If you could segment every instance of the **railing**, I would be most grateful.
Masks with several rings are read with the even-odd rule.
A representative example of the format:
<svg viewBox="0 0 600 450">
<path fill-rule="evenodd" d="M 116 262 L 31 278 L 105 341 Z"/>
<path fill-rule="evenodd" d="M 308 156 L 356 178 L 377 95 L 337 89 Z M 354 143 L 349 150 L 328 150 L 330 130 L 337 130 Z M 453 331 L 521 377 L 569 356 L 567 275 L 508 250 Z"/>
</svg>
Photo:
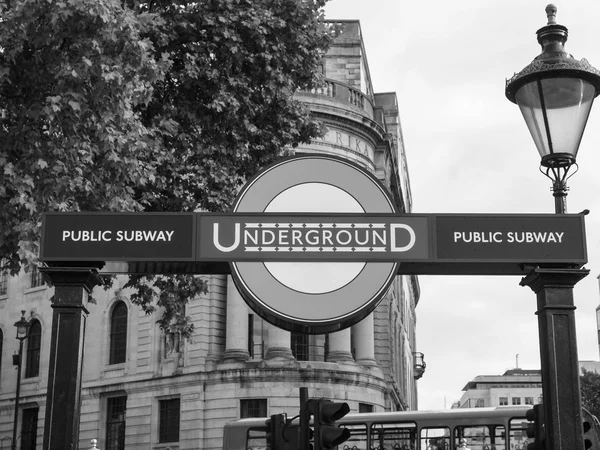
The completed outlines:
<svg viewBox="0 0 600 450">
<path fill-rule="evenodd" d="M 325 79 L 322 85 L 316 88 L 311 89 L 310 94 L 320 95 L 331 98 L 364 111 L 371 118 L 373 118 L 374 110 L 372 99 L 359 90 L 344 83 L 329 79 Z"/>
<path fill-rule="evenodd" d="M 360 109 L 364 109 L 365 97 L 361 92 L 355 89 L 349 88 L 349 98 L 350 104 L 360 108 Z"/>
<path fill-rule="evenodd" d="M 311 89 L 311 93 L 316 94 L 323 95 L 329 97 L 336 97 L 336 88 L 335 90 L 336 85 L 333 81 L 325 80 L 323 86 Z"/>
<path fill-rule="evenodd" d="M 298 361 L 316 361 L 325 362 L 327 359 L 327 348 L 324 344 L 316 345 L 312 345 L 307 343 L 297 342 L 292 343 L 292 353 Z"/>
<path fill-rule="evenodd" d="M 264 359 L 264 350 L 265 346 L 264 341 L 260 343 L 255 343 L 251 345 L 251 349 L 250 358 L 253 359 L 260 360 Z"/>
</svg>

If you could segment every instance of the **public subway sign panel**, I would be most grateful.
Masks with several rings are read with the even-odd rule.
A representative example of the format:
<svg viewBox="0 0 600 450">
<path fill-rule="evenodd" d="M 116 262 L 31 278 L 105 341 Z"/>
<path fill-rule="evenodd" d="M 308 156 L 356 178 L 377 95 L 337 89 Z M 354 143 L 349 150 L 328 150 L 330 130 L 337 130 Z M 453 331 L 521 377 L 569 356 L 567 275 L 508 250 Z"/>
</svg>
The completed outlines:
<svg viewBox="0 0 600 450">
<path fill-rule="evenodd" d="M 262 317 L 285 329 L 313 333 L 328 333 L 345 328 L 359 321 L 371 312 L 383 297 L 398 274 L 489 274 L 524 275 L 534 266 L 566 265 L 580 267 L 587 262 L 583 215 L 509 215 L 401 214 L 384 186 L 371 174 L 356 164 L 337 157 L 306 155 L 284 159 L 264 169 L 242 189 L 229 213 L 46 213 L 43 217 L 40 260 L 68 268 L 71 261 L 104 263 L 104 271 L 116 273 L 230 273 L 242 297 Z"/>
</svg>

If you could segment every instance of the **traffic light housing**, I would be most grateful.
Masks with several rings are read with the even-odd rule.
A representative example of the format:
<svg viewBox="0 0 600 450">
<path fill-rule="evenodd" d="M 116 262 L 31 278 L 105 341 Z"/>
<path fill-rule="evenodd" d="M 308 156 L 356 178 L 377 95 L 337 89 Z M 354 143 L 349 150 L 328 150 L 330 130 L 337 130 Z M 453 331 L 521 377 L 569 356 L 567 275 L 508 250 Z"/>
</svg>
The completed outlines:
<svg viewBox="0 0 600 450">
<path fill-rule="evenodd" d="M 335 402 L 321 398 L 319 399 L 312 399 L 310 403 L 311 407 L 311 412 L 314 418 L 314 450 L 325 450 L 332 449 L 350 438 L 350 432 L 347 428 L 339 427 L 335 422 L 344 417 L 350 410 L 348 403 Z"/>
<path fill-rule="evenodd" d="M 277 414 L 275 415 L 271 415 L 269 419 L 267 419 L 265 424 L 267 428 L 266 432 L 267 450 L 299 450 L 299 431 L 298 427 L 287 427 L 287 416 L 284 414 Z"/>
<path fill-rule="evenodd" d="M 529 442 L 527 446 L 527 450 L 545 450 L 546 442 L 544 411 L 542 404 L 538 404 L 526 412 L 526 418 L 532 424 L 529 424 L 526 430 L 527 437 L 534 440 L 533 442 Z"/>
<path fill-rule="evenodd" d="M 267 431 L 266 432 L 267 450 L 283 450 L 283 430 L 285 426 L 286 418 L 285 414 L 277 414 L 275 415 L 271 415 L 269 419 L 266 420 Z"/>
<path fill-rule="evenodd" d="M 593 449 L 591 450 L 600 449 L 600 423 L 597 418 L 590 413 L 586 408 L 582 408 L 582 420 L 583 430 L 584 450 Z"/>
</svg>

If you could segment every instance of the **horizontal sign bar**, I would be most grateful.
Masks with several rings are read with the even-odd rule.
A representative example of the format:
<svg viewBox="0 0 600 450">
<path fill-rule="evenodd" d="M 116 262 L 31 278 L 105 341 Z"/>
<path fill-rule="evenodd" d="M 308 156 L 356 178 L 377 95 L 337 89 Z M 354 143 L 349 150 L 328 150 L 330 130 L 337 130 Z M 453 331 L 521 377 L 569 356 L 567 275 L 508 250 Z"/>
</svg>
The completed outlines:
<svg viewBox="0 0 600 450">
<path fill-rule="evenodd" d="M 496 267 L 503 264 L 563 264 L 584 265 L 587 261 L 583 215 L 470 215 L 370 214 L 276 213 L 47 213 L 43 215 L 41 261 L 83 261 L 124 262 L 145 261 L 145 268 L 159 262 L 179 263 L 201 263 L 194 266 L 206 268 L 209 262 L 274 261 L 316 262 L 335 261 L 395 261 L 404 263 L 416 273 L 436 273 L 435 264 L 445 267 L 444 272 L 461 273 L 460 264 L 470 267 L 468 274 L 479 264 Z"/>
</svg>

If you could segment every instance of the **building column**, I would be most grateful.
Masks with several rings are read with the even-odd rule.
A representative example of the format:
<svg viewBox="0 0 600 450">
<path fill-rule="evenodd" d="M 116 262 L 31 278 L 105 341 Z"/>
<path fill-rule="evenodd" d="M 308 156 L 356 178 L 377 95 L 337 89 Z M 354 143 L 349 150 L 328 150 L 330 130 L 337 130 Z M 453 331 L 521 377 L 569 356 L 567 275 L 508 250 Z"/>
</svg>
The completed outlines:
<svg viewBox="0 0 600 450">
<path fill-rule="evenodd" d="M 208 328 L 208 348 L 207 361 L 214 363 L 218 363 L 222 356 L 222 337 L 223 333 L 222 324 L 218 319 L 222 316 L 223 303 L 218 294 L 225 286 L 227 277 L 223 275 L 211 275 L 208 280 L 210 284 L 208 298 L 208 316 L 207 320 Z"/>
<path fill-rule="evenodd" d="M 352 326 L 353 340 L 355 351 L 355 359 L 358 364 L 369 366 L 376 365 L 374 343 L 374 321 L 373 312 L 353 327 Z"/>
<path fill-rule="evenodd" d="M 227 297 L 226 320 L 226 347 L 223 360 L 235 359 L 244 361 L 249 359 L 248 342 L 248 308 L 245 302 L 239 293 L 233 281 L 232 277 L 228 274 L 227 279 Z"/>
<path fill-rule="evenodd" d="M 347 362 L 354 361 L 351 351 L 351 331 L 349 327 L 348 329 L 329 334 L 329 349 L 327 357 L 327 362 Z"/>
<path fill-rule="evenodd" d="M 276 326 L 269 323 L 268 328 L 267 351 L 266 350 L 265 360 L 277 358 L 294 359 L 291 349 L 291 333 Z"/>
</svg>

